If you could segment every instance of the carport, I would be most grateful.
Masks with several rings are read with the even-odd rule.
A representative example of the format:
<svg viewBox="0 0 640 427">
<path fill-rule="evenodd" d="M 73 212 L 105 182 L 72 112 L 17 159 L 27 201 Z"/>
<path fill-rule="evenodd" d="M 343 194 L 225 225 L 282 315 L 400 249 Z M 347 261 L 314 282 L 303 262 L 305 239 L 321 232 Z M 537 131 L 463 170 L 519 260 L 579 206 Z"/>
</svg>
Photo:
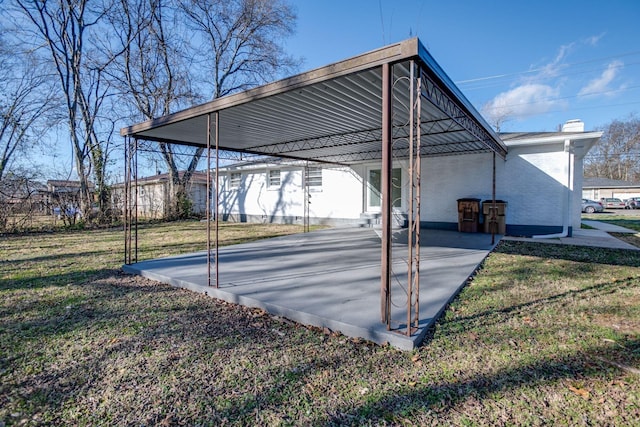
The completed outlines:
<svg viewBox="0 0 640 427">
<path fill-rule="evenodd" d="M 422 336 L 424 331 L 420 311 L 420 276 L 421 248 L 420 209 L 421 181 L 430 177 L 421 177 L 421 157 L 493 152 L 493 197 L 495 201 L 495 156 L 505 157 L 507 148 L 418 40 L 414 38 L 257 88 L 222 98 L 170 115 L 124 128 L 120 132 L 126 139 L 125 176 L 125 265 L 136 262 L 136 211 L 135 200 L 138 139 L 206 147 L 208 164 L 215 163 L 213 170 L 216 175 L 208 180 L 216 183 L 220 151 L 226 151 L 348 166 L 364 162 L 381 161 L 381 227 L 379 239 L 380 320 L 387 330 L 395 330 L 409 337 Z M 409 166 L 408 222 L 403 237 L 394 239 L 392 224 L 392 190 L 391 173 L 394 160 L 405 160 Z M 218 288 L 224 284 L 220 271 L 225 267 L 217 242 L 218 214 L 214 211 L 213 220 L 207 221 L 209 239 L 205 258 L 207 286 Z M 397 282 L 399 266 L 394 267 L 394 252 L 403 252 L 403 290 L 406 294 L 406 319 L 402 325 L 392 325 L 392 279 Z M 463 179 L 459 171 L 452 171 L 452 176 L 444 179 Z M 218 205 L 216 188 L 211 191 L 216 211 Z"/>
</svg>

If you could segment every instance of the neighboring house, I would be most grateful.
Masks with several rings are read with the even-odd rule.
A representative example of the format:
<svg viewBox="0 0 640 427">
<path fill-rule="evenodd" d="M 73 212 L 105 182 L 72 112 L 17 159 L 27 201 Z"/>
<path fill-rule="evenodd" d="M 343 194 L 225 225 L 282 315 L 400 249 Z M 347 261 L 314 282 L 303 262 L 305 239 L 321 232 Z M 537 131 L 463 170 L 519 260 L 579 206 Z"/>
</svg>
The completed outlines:
<svg viewBox="0 0 640 427">
<path fill-rule="evenodd" d="M 9 176 L 0 181 L 0 210 L 5 214 L 14 214 L 18 213 L 27 214 L 43 214 L 47 213 L 48 194 L 47 187 L 39 182 L 17 177 Z"/>
<path fill-rule="evenodd" d="M 303 223 L 307 204 L 309 222 L 335 225 L 365 223 L 376 217 L 380 210 L 380 163 L 364 163 L 351 166 L 338 166 L 303 163 L 283 160 L 279 162 L 237 164 L 220 169 L 219 219 L 236 221 Z M 562 132 L 528 133 L 504 133 L 499 135 L 509 149 L 506 160 L 496 159 L 496 198 L 507 202 L 506 219 L 506 235 L 571 234 L 573 228 L 580 228 L 581 193 L 584 156 L 600 137 L 601 132 L 584 132 L 584 123 L 574 120 L 566 123 Z M 492 153 L 422 158 L 421 223 L 423 227 L 456 230 L 458 225 L 457 199 L 465 198 L 492 199 Z M 394 223 L 402 225 L 408 211 L 408 163 L 403 160 L 394 161 L 392 176 Z"/>
<path fill-rule="evenodd" d="M 169 205 L 169 173 L 164 173 L 148 177 L 138 178 L 137 183 L 137 214 L 142 217 L 156 219 L 168 217 Z M 202 215 L 206 214 L 207 199 L 207 176 L 206 172 L 194 172 L 187 188 L 188 197 L 192 204 L 192 213 L 198 215 Z M 118 183 L 112 186 L 112 200 L 113 206 L 122 209 L 124 197 L 124 183 Z M 133 190 L 135 193 L 135 181 L 132 180 Z M 132 194 L 131 203 L 135 200 Z M 181 177 L 185 172 L 180 172 Z"/>
<path fill-rule="evenodd" d="M 62 209 L 68 213 L 79 214 L 81 184 L 80 181 L 66 180 L 47 180 L 47 204 L 52 214 L 59 215 Z M 93 184 L 90 183 L 89 189 L 92 194 L 95 188 Z"/>
<path fill-rule="evenodd" d="M 587 199 L 598 200 L 603 197 L 610 198 L 619 198 L 623 200 L 633 197 L 640 197 L 640 183 L 635 183 L 626 181 L 609 179 L 607 178 L 588 178 L 584 177 L 582 197 Z"/>
</svg>

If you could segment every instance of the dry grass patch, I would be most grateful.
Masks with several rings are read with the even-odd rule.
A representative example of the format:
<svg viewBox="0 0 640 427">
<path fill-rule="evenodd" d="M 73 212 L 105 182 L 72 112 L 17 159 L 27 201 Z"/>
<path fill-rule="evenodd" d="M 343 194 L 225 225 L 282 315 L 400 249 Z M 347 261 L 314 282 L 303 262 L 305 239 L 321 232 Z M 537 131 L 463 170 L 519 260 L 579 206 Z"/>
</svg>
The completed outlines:
<svg viewBox="0 0 640 427">
<path fill-rule="evenodd" d="M 118 272 L 123 244 L 120 231 L 99 231 L 12 237 L 0 241 L 0 424 L 13 425 L 380 425 L 634 425 L 640 417 L 640 258 L 637 252 L 503 241 L 437 324 L 425 346 L 408 353 L 306 328 L 256 310 L 241 307 Z M 143 258 L 202 248 L 202 224 L 180 223 L 145 227 L 141 242 Z M 251 226 L 236 230 L 230 224 L 226 242 L 237 242 L 258 231 Z M 268 226 L 259 233 L 272 235 L 296 230 Z"/>
</svg>

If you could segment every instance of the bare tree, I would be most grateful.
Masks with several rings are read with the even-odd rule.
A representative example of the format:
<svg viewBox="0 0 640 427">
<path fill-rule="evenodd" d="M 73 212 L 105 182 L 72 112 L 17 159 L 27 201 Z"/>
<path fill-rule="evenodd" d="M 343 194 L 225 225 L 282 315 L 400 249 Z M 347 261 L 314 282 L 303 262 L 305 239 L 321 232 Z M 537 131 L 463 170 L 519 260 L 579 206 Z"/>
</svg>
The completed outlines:
<svg viewBox="0 0 640 427">
<path fill-rule="evenodd" d="M 205 74 L 204 83 L 211 86 L 211 95 L 213 99 L 267 82 L 278 76 L 288 73 L 298 67 L 298 62 L 286 54 L 280 43 L 285 38 L 294 32 L 296 15 L 286 0 L 178 0 L 181 8 L 188 20 L 188 25 L 201 36 L 202 43 L 197 46 L 200 50 L 198 57 L 202 58 L 201 69 Z"/>
<path fill-rule="evenodd" d="M 35 216 L 44 214 L 46 206 L 42 194 L 43 187 L 39 184 L 33 171 L 27 171 L 17 166 L 5 174 L 4 179 L 0 180 L 0 231 L 17 231 L 26 229 L 32 224 Z"/>
<path fill-rule="evenodd" d="M 0 39 L 0 61 L 3 65 L 0 69 L 0 182 L 2 181 L 15 155 L 26 155 L 28 149 L 37 143 L 39 133 L 37 124 L 41 124 L 46 119 L 45 114 L 53 107 L 53 94 L 47 80 L 47 75 L 34 56 L 28 52 L 21 52 L 16 45 L 8 46 L 5 41 Z"/>
<path fill-rule="evenodd" d="M 632 114 L 626 120 L 614 120 L 602 128 L 604 133 L 599 143 L 591 149 L 585 158 L 585 176 L 605 178 L 636 182 L 640 182 L 640 118 Z"/>
<path fill-rule="evenodd" d="M 493 106 L 491 103 L 486 103 L 482 108 L 483 115 L 486 117 L 490 125 L 494 128 L 497 133 L 503 131 L 504 124 L 512 120 L 514 116 L 514 112 L 509 108 Z"/>
<path fill-rule="evenodd" d="M 48 50 L 49 62 L 57 78 L 65 109 L 73 151 L 76 169 L 81 185 L 80 209 L 85 215 L 91 211 L 93 196 L 90 190 L 90 178 L 94 178 L 100 211 L 104 212 L 107 208 L 108 196 L 107 186 L 105 181 L 108 149 L 107 143 L 100 138 L 99 123 L 100 117 L 99 112 L 109 95 L 109 88 L 104 79 L 104 71 L 114 57 L 104 57 L 102 48 L 93 42 L 101 40 L 101 34 L 105 29 L 102 24 L 109 5 L 100 1 L 78 0 L 14 0 L 19 8 L 23 12 L 31 26 L 28 30 L 34 37 L 34 44 L 44 44 Z"/>
<path fill-rule="evenodd" d="M 122 37 L 132 40 L 123 56 L 119 80 L 133 100 L 139 114 L 146 120 L 173 112 L 203 99 L 195 94 L 196 87 L 216 98 L 257 85 L 290 71 L 297 65 L 296 61 L 286 55 L 279 43 L 286 36 L 292 33 L 296 15 L 285 0 L 139 0 L 136 4 L 122 0 L 120 18 L 113 19 Z M 181 217 L 189 214 L 187 188 L 204 152 L 202 148 L 182 147 L 167 143 L 158 143 L 159 151 L 170 176 L 170 217 Z"/>
<path fill-rule="evenodd" d="M 116 62 L 112 75 L 128 103 L 131 99 L 135 106 L 135 116 L 146 120 L 168 114 L 180 108 L 193 104 L 201 98 L 193 94 L 189 77 L 190 63 L 188 58 L 182 53 L 191 51 L 186 40 L 181 39 L 186 33 L 169 0 L 140 0 L 136 2 L 121 0 L 119 9 L 112 14 L 112 24 L 125 47 L 123 56 Z M 186 188 L 202 154 L 202 149 L 185 148 L 165 143 L 158 143 L 160 152 L 169 172 L 171 202 L 168 211 L 169 217 L 176 218 L 189 216 Z M 179 174 L 183 162 L 179 160 L 187 158 L 188 162 L 185 173 Z"/>
</svg>

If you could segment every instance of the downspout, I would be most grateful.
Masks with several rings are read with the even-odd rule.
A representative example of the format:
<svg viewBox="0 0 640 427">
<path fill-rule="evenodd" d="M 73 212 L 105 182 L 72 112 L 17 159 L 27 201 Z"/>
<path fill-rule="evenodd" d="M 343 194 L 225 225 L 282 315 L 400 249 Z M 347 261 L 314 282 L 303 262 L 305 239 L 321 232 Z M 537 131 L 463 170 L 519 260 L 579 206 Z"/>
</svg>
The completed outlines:
<svg viewBox="0 0 640 427">
<path fill-rule="evenodd" d="M 564 143 L 564 151 L 568 153 L 567 173 L 568 177 L 567 188 L 566 208 L 563 214 L 563 225 L 562 232 L 553 234 L 541 235 L 535 235 L 531 237 L 535 239 L 542 238 L 548 239 L 553 238 L 563 238 L 568 236 L 569 226 L 571 219 L 571 211 L 573 203 L 573 152 L 570 139 L 566 139 Z"/>
</svg>

